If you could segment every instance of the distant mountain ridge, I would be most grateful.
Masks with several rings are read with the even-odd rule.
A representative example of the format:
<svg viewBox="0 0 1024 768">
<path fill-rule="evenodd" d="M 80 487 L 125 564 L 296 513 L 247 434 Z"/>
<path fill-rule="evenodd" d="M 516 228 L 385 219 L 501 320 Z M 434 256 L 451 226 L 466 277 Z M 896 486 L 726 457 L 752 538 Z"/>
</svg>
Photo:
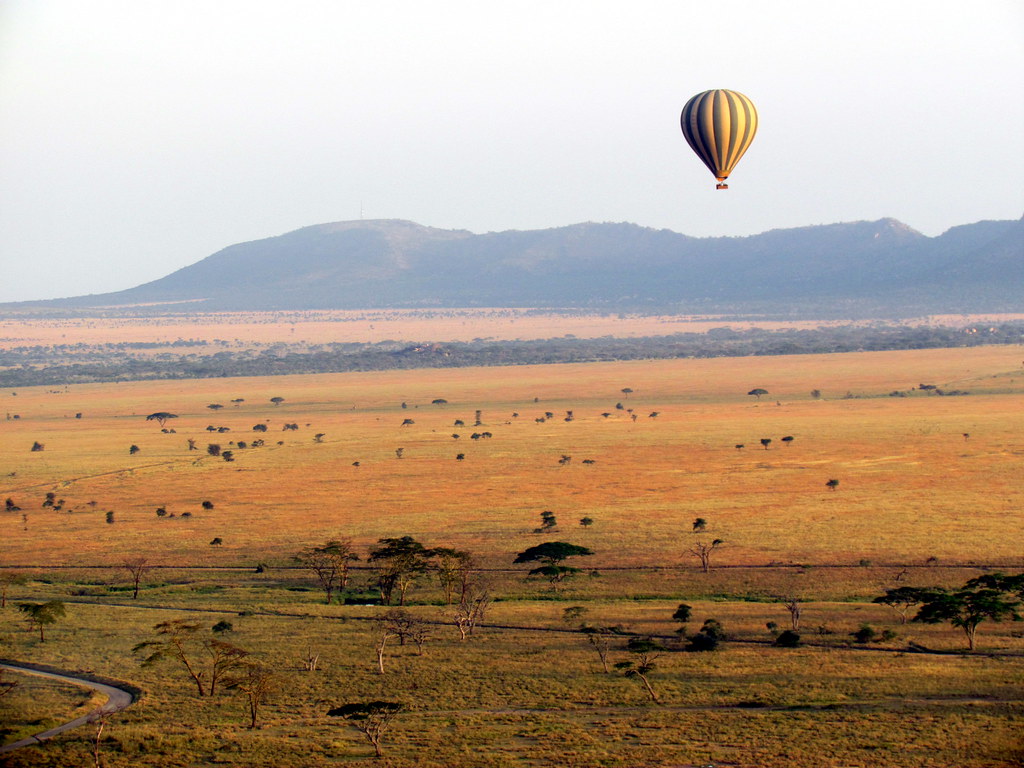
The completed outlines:
<svg viewBox="0 0 1024 768">
<path fill-rule="evenodd" d="M 986 221 L 955 227 L 937 237 L 927 237 L 894 219 L 772 230 L 755 236 L 702 238 L 625 223 L 585 223 L 552 229 L 475 234 L 461 230 L 442 230 L 400 220 L 362 220 L 310 226 L 272 238 L 233 245 L 160 279 L 117 293 L 0 306 L 66 310 L 147 305 L 150 311 L 279 310 L 504 306 L 668 311 L 873 314 L 1024 311 L 1024 221 Z"/>
</svg>

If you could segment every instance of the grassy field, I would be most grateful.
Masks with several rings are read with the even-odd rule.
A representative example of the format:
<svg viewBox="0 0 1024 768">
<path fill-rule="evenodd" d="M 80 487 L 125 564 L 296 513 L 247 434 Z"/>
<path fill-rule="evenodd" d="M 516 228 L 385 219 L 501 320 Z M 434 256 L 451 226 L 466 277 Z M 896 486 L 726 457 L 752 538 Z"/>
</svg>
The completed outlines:
<svg viewBox="0 0 1024 768">
<path fill-rule="evenodd" d="M 989 569 L 1018 573 L 1024 564 L 1024 347 L 972 349 L 129 383 L 0 391 L 0 496 L 20 509 L 0 511 L 4 534 L 0 569 L 29 577 L 9 590 L 11 601 L 63 599 L 68 612 L 40 644 L 11 606 L 0 612 L 1 655 L 125 679 L 145 689 L 144 699 L 108 724 L 101 758 L 107 766 L 295 766 L 374 762 L 370 745 L 325 711 L 347 701 L 385 698 L 406 704 L 385 740 L 385 764 L 400 766 L 687 766 L 1006 766 L 1020 764 L 1024 704 L 1024 634 L 1015 623 L 983 624 L 977 654 L 963 654 L 964 634 L 947 625 L 906 624 L 870 599 L 895 584 L 956 586 Z M 350 538 L 363 557 L 379 538 L 404 536 L 473 553 L 497 597 L 477 634 L 461 642 L 436 584 L 427 578 L 410 592 L 410 611 L 432 627 L 421 656 L 413 645 L 388 647 L 386 675 L 376 669 L 376 606 L 326 606 L 310 574 L 294 567 L 294 553 L 332 538 Z M 160 621 L 183 617 L 235 625 L 224 637 L 278 669 L 274 692 L 256 730 L 248 730 L 238 694 L 199 698 L 173 663 L 143 668 L 130 650 Z M 653 705 L 639 681 L 602 670 L 598 655 L 562 612 L 575 605 L 589 624 L 621 624 L 668 646 L 650 677 L 662 703 Z M 590 547 L 581 576 L 555 589 L 511 563 L 517 552 L 548 539 Z M 0 705 L 9 734 L 44 716 L 26 702 L 64 700 L 67 711 L 81 705 L 73 691 L 32 692 L 42 684 L 27 677 Z M 88 731 L 10 756 L 12 767 L 93 764 Z M 680 653 L 672 613 L 680 601 L 692 605 L 691 634 L 709 617 L 722 622 L 730 639 L 715 653 Z M 766 624 L 790 625 L 779 595 L 797 596 L 803 605 L 800 649 L 773 648 Z M 121 562 L 137 554 L 153 565 L 134 601 Z M 702 573 L 690 548 L 720 538 L 709 573 Z M 865 623 L 897 637 L 860 646 L 849 635 Z M 323 657 L 319 673 L 300 670 L 299 657 L 312 648 Z M 557 530 L 536 534 L 543 510 L 556 514 Z M 370 590 L 373 573 L 360 561 L 355 586 Z M 918 388 L 921 383 L 971 394 L 942 397 Z M 209 443 L 233 452 L 233 462 L 207 453 Z M 632 658 L 619 642 L 611 651 L 614 662 Z M 163 426 L 145 416 L 173 412 Z M 943 653 L 909 653 L 910 643 Z"/>
</svg>

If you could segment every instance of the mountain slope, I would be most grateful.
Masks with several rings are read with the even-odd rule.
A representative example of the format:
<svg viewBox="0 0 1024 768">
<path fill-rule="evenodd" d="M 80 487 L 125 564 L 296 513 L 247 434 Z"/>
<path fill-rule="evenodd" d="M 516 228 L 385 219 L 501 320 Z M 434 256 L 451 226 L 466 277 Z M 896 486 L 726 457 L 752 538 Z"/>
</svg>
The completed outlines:
<svg viewBox="0 0 1024 768">
<path fill-rule="evenodd" d="M 587 223 L 546 230 L 476 234 L 431 228 L 396 220 L 342 222 L 307 227 L 276 237 L 234 245 L 160 279 L 117 293 L 33 303 L 34 307 L 71 308 L 188 302 L 193 311 L 394 307 L 514 306 L 672 309 L 686 311 L 836 311 L 883 314 L 1021 310 L 1024 306 L 1024 220 L 979 222 L 954 228 L 932 239 L 892 219 L 770 231 L 750 237 L 700 238 L 623 223 Z"/>
</svg>

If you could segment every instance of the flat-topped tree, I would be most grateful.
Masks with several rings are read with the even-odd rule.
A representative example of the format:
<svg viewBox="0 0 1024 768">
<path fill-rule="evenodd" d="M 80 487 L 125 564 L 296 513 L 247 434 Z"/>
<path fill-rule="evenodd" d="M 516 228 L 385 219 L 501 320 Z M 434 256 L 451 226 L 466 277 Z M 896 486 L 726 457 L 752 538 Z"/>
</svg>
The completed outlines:
<svg viewBox="0 0 1024 768">
<path fill-rule="evenodd" d="M 759 400 L 762 395 L 770 394 L 769 392 L 762 388 L 754 388 L 747 393 L 748 395 L 754 396 Z"/>
<path fill-rule="evenodd" d="M 539 562 L 544 564 L 528 572 L 530 576 L 546 576 L 552 584 L 556 584 L 579 572 L 578 568 L 562 565 L 563 561 L 571 557 L 584 556 L 589 556 L 594 553 L 586 547 L 558 541 L 537 545 L 519 553 L 514 560 L 515 564 L 535 562 Z"/>
<path fill-rule="evenodd" d="M 160 426 L 163 427 L 166 421 L 175 418 L 179 418 L 176 414 L 165 412 L 157 412 L 146 416 L 145 419 L 148 421 L 157 421 Z"/>
</svg>

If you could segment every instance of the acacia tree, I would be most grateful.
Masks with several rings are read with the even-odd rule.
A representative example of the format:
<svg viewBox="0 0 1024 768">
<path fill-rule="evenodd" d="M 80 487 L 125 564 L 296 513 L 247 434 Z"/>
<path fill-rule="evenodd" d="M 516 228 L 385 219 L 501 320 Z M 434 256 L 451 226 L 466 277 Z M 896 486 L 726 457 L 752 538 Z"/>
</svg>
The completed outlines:
<svg viewBox="0 0 1024 768">
<path fill-rule="evenodd" d="M 470 573 L 474 564 L 472 555 L 465 551 L 448 548 L 434 548 L 432 552 L 431 569 L 437 574 L 438 580 L 443 592 L 446 605 L 451 605 L 456 591 L 461 585 L 464 597 L 465 587 L 470 577 Z"/>
<path fill-rule="evenodd" d="M 768 391 L 762 388 L 755 388 L 746 393 L 750 396 L 755 396 L 759 400 L 762 395 L 769 394 Z"/>
<path fill-rule="evenodd" d="M 133 648 L 133 653 L 144 652 L 148 654 L 142 661 L 142 666 L 150 666 L 166 659 L 177 661 L 184 667 L 189 677 L 196 686 L 199 697 L 214 696 L 219 682 L 243 665 L 249 653 L 241 648 L 212 637 L 199 637 L 201 625 L 182 619 L 158 623 L 154 627 L 158 639 L 138 643 Z"/>
<path fill-rule="evenodd" d="M 371 550 L 369 560 L 374 566 L 377 572 L 377 584 L 381 599 L 387 606 L 391 604 L 397 590 L 399 601 L 398 605 L 403 605 L 408 591 L 418 578 L 428 570 L 433 552 L 410 536 L 404 536 L 399 538 L 384 538 L 378 540 L 379 547 Z"/>
<path fill-rule="evenodd" d="M 608 659 L 614 640 L 624 634 L 625 630 L 619 625 L 585 625 L 580 625 L 580 632 L 584 634 L 588 642 L 597 652 L 605 674 L 610 674 Z"/>
<path fill-rule="evenodd" d="M 179 418 L 176 414 L 165 412 L 156 412 L 145 417 L 145 421 L 157 421 L 160 426 L 163 427 L 166 421 L 175 418 Z"/>
<path fill-rule="evenodd" d="M 579 568 L 562 565 L 563 561 L 570 557 L 589 556 L 593 554 L 591 550 L 585 547 L 564 542 L 546 542 L 520 552 L 514 560 L 514 564 L 540 562 L 544 564 L 529 571 L 529 576 L 544 576 L 554 585 L 579 572 Z"/>
<path fill-rule="evenodd" d="M 10 587 L 24 585 L 28 580 L 26 575 L 13 571 L 2 571 L 0 574 L 0 609 L 6 608 L 7 602 L 7 594 Z"/>
<path fill-rule="evenodd" d="M 327 711 L 328 716 L 340 717 L 361 732 L 374 747 L 376 757 L 381 758 L 383 754 L 381 743 L 384 733 L 397 715 L 402 711 L 403 707 L 401 703 L 389 701 L 375 700 L 375 701 L 351 703 Z"/>
<path fill-rule="evenodd" d="M 17 604 L 18 609 L 24 614 L 30 630 L 38 627 L 40 642 L 45 642 L 45 627 L 56 623 L 60 618 L 64 617 L 66 612 L 63 602 L 56 600 L 52 600 L 45 603 L 35 603 L 25 602 Z"/>
<path fill-rule="evenodd" d="M 293 558 L 297 563 L 313 572 L 325 592 L 326 604 L 330 605 L 335 591 L 346 589 L 348 584 L 350 563 L 359 559 L 350 540 L 330 540 L 321 546 L 304 549 Z"/>
<path fill-rule="evenodd" d="M 655 661 L 665 648 L 650 637 L 632 637 L 627 643 L 626 650 L 636 655 L 636 660 L 619 662 L 615 664 L 615 668 L 621 670 L 626 677 L 638 679 L 642 682 L 654 703 L 660 703 L 656 693 L 651 684 L 648 676 L 656 667 Z"/>
<path fill-rule="evenodd" d="M 225 688 L 239 691 L 245 696 L 249 715 L 249 729 L 255 729 L 260 708 L 267 700 L 272 692 L 274 684 L 274 677 L 273 672 L 269 667 L 247 658 L 242 664 L 242 673 L 225 682 Z"/>
<path fill-rule="evenodd" d="M 146 573 L 153 567 L 148 564 L 147 558 L 142 556 L 138 556 L 125 559 L 122 563 L 122 568 L 128 571 L 133 587 L 133 599 L 137 599 L 141 580 Z"/>
<path fill-rule="evenodd" d="M 932 588 L 922 591 L 922 604 L 913 620 L 928 623 L 940 623 L 945 621 L 963 630 L 967 638 L 969 650 L 975 650 L 977 627 L 985 620 L 1000 622 L 1005 619 L 1021 620 L 1017 610 L 1021 604 L 1017 598 L 1024 590 L 1024 575 L 1007 577 L 1000 574 L 987 574 L 969 581 L 959 590 L 951 592 L 941 588 Z"/>
<path fill-rule="evenodd" d="M 724 540 L 720 539 L 714 539 L 709 543 L 705 541 L 699 541 L 689 548 L 689 552 L 698 558 L 703 572 L 708 573 L 711 568 L 710 559 L 714 550 L 724 544 Z"/>
<path fill-rule="evenodd" d="M 928 590 L 907 586 L 900 587 L 886 590 L 885 594 L 874 598 L 872 603 L 885 605 L 893 609 L 900 618 L 900 624 L 906 624 L 910 610 L 921 604 Z"/>
<path fill-rule="evenodd" d="M 475 579 L 463 585 L 461 601 L 454 614 L 453 621 L 460 633 L 461 640 L 465 641 L 468 635 L 472 635 L 475 628 L 484 618 L 492 598 L 490 584 L 487 580 Z"/>
</svg>

